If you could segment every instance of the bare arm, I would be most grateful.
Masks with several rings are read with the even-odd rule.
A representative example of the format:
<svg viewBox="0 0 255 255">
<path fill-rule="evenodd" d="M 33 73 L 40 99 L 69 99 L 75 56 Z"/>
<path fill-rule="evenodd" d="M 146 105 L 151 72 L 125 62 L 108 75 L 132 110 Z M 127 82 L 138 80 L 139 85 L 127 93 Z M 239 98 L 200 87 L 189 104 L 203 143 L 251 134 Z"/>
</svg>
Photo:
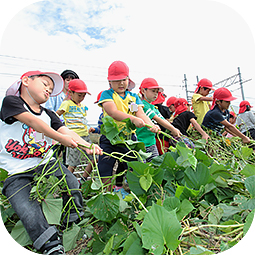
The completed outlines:
<svg viewBox="0 0 255 255">
<path fill-rule="evenodd" d="M 213 97 L 205 97 L 203 96 L 197 99 L 199 101 L 213 101 Z"/>
<path fill-rule="evenodd" d="M 181 132 L 176 128 L 169 122 L 165 119 L 161 119 L 161 118 L 155 115 L 153 118 L 156 122 L 170 131 L 171 131 L 171 133 L 175 136 L 179 137 L 181 136 Z"/>
<path fill-rule="evenodd" d="M 245 144 L 250 143 L 250 139 L 239 131 L 237 128 L 226 120 L 225 120 L 220 123 L 224 125 L 227 132 L 228 132 L 234 136 L 236 136 L 240 137 Z"/>
<path fill-rule="evenodd" d="M 58 110 L 55 112 L 59 115 L 57 116 L 60 116 L 66 111 L 62 110 Z"/>
<path fill-rule="evenodd" d="M 205 139 L 207 142 L 208 138 L 210 138 L 209 136 L 202 128 L 197 122 L 195 119 L 196 118 L 191 118 L 190 121 L 196 130 L 202 135 L 202 139 Z"/>
</svg>

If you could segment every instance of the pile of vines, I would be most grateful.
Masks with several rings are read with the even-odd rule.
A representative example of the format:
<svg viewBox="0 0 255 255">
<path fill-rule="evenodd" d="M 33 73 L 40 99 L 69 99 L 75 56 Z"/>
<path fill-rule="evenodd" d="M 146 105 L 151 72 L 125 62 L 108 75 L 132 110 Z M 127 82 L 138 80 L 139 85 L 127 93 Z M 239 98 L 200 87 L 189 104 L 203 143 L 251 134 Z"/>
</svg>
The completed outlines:
<svg viewBox="0 0 255 255">
<path fill-rule="evenodd" d="M 75 254 L 142 254 L 198 255 L 219 253 L 232 247 L 240 241 L 247 232 L 252 222 L 255 209 L 255 154 L 250 145 L 245 145 L 236 137 L 226 138 L 210 132 L 210 138 L 207 143 L 197 137 L 195 132 L 189 134 L 195 146 L 189 149 L 183 141 L 179 141 L 164 154 L 155 158 L 149 163 L 143 163 L 147 156 L 143 142 L 135 142 L 131 140 L 131 134 L 136 129 L 129 119 L 123 120 L 123 127 L 118 127 L 111 117 L 105 117 L 101 129 L 101 133 L 107 136 L 111 143 L 127 147 L 130 151 L 125 155 L 115 152 L 108 154 L 104 152 L 105 156 L 116 158 L 120 163 L 127 157 L 132 157 L 125 172 L 118 174 L 125 176 L 123 183 L 129 193 L 123 200 L 120 192 L 112 192 L 117 174 L 113 176 L 111 183 L 104 185 L 99 175 L 97 165 L 93 166 L 92 178 L 82 184 L 81 189 L 84 201 L 84 215 L 80 222 L 63 227 L 62 220 L 62 213 L 75 207 L 70 189 L 66 185 L 65 176 L 60 180 L 52 176 L 48 177 L 50 169 L 39 176 L 35 176 L 30 199 L 36 199 L 41 203 L 44 214 L 49 224 L 57 226 L 67 253 L 77 251 Z M 21 222 L 8 202 L 8 198 L 0 194 L 0 204 L 2 219 L 7 229 L 13 238 L 23 246 L 35 252 L 32 243 Z M 64 191 L 70 194 L 70 199 L 64 209 L 61 196 Z M 4 169 L 0 169 L 1 190 L 4 181 L 8 175 Z M 87 243 L 81 247 L 77 250 L 77 243 Z M 167 137 L 173 139 L 169 134 L 163 133 Z M 110 184 L 111 191 L 105 191 Z M 57 163 L 61 169 L 60 158 Z"/>
</svg>

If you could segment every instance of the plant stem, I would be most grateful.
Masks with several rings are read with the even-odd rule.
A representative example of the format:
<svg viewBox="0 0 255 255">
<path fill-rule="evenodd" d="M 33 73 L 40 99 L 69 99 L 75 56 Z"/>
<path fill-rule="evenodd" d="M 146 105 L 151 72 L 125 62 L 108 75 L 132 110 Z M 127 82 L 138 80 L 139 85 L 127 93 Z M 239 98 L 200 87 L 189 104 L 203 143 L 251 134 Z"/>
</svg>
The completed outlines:
<svg viewBox="0 0 255 255">
<path fill-rule="evenodd" d="M 137 196 L 131 191 L 131 193 L 136 199 L 147 213 L 148 213 L 148 210 L 146 208 Z"/>
</svg>

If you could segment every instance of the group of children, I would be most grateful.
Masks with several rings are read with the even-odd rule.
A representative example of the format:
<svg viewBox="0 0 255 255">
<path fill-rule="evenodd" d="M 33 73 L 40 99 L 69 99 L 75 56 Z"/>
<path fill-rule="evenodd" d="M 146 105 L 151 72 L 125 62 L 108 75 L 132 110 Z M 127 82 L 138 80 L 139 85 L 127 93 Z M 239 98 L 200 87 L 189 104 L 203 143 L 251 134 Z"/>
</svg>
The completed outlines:
<svg viewBox="0 0 255 255">
<path fill-rule="evenodd" d="M 66 174 L 66 182 L 72 193 L 77 210 L 72 210 L 68 222 L 75 222 L 81 218 L 83 214 L 82 197 L 77 179 L 72 173 L 76 166 L 80 164 L 80 152 L 77 147 L 83 149 L 91 160 L 93 152 L 98 156 L 98 170 L 104 184 L 111 182 L 112 172 L 117 159 L 103 155 L 103 151 L 109 154 L 113 152 L 128 153 L 128 148 L 117 145 L 112 145 L 105 135 L 101 135 L 99 145 L 91 144 L 89 137 L 89 132 L 100 132 L 100 124 L 99 129 L 87 128 L 86 114 L 88 109 L 83 101 L 86 94 L 90 94 L 84 81 L 80 80 L 78 75 L 71 70 L 66 70 L 60 75 L 48 72 L 32 71 L 26 73 L 7 90 L 6 96 L 3 100 L 0 115 L 0 167 L 8 171 L 9 175 L 5 181 L 2 192 L 8 199 L 27 231 L 36 249 L 46 254 L 65 254 L 57 229 L 49 225 L 38 202 L 29 198 L 35 172 L 40 173 L 50 168 L 55 176 L 60 179 Z M 109 87 L 99 93 L 96 102 L 102 110 L 99 121 L 101 125 L 103 117 L 110 116 L 114 119 L 117 125 L 123 125 L 122 120 L 129 118 L 137 128 L 131 139 L 144 142 L 146 150 L 151 156 L 145 161 L 150 162 L 152 158 L 163 153 L 169 146 L 170 140 L 162 136 L 159 131 L 169 130 L 175 140 L 184 139 L 188 146 L 193 146 L 191 141 L 187 138 L 187 131 L 191 126 L 198 131 L 203 139 L 210 139 L 209 135 L 204 131 L 203 126 L 221 133 L 225 129 L 229 134 L 240 137 L 244 143 L 249 143 L 250 139 L 246 136 L 249 132 L 253 139 L 255 135 L 254 122 L 254 116 L 250 111 L 251 105 L 245 100 L 240 105 L 240 116 L 237 120 L 240 130 L 229 122 L 230 114 L 228 110 L 231 101 L 235 99 L 227 88 L 216 89 L 212 97 L 208 97 L 209 92 L 213 89 L 211 81 L 203 79 L 198 83 L 197 88 L 192 98 L 192 105 L 194 112 L 189 111 L 190 106 L 185 98 L 170 97 L 166 103 L 167 107 L 162 105 L 166 97 L 163 90 L 154 78 L 147 78 L 143 80 L 139 88 L 140 96 L 131 91 L 135 85 L 129 76 L 129 68 L 123 61 L 115 61 L 108 67 L 108 81 Z M 66 160 L 59 170 L 56 158 L 52 156 L 58 145 L 53 145 L 53 141 L 57 141 L 62 146 L 67 147 Z M 118 163 L 117 173 L 127 169 L 127 164 L 123 161 Z M 83 176 L 87 177 L 93 167 L 89 163 Z M 117 183 L 116 190 L 121 190 L 122 182 Z M 63 194 L 64 207 L 67 200 Z M 131 160 L 127 156 L 125 160 Z"/>
</svg>

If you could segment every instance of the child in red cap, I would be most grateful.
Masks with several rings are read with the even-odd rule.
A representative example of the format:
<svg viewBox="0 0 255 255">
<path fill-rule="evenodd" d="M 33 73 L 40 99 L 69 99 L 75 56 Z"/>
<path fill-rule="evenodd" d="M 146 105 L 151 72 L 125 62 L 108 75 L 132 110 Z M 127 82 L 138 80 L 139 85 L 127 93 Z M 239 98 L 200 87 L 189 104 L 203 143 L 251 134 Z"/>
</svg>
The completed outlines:
<svg viewBox="0 0 255 255">
<path fill-rule="evenodd" d="M 229 119 L 230 115 L 228 109 L 230 105 L 230 102 L 236 99 L 227 88 L 223 87 L 216 90 L 215 91 L 213 97 L 213 103 L 211 108 L 206 114 L 203 121 L 202 125 L 217 132 L 220 136 L 222 133 L 224 127 L 226 131 L 234 136 L 236 136 L 240 137 L 245 144 L 250 142 L 250 139 L 240 132 L 234 125 L 229 122 Z"/>
<path fill-rule="evenodd" d="M 159 93 L 163 93 L 163 88 L 159 86 L 156 80 L 152 78 L 145 78 L 142 82 L 139 89 L 142 96 L 142 101 L 144 105 L 144 111 L 147 116 L 152 120 L 153 120 L 158 124 L 162 126 L 164 130 L 167 129 L 175 136 L 179 137 L 181 135 L 179 130 L 172 126 L 169 121 L 164 118 L 159 111 L 152 103 L 156 99 L 158 98 Z M 138 140 L 144 142 L 146 149 L 146 153 L 152 153 L 150 157 L 145 160 L 149 163 L 154 157 L 159 155 L 157 146 L 156 145 L 156 140 L 155 135 L 146 128 L 147 127 L 137 128 L 136 133 Z M 162 145 L 169 147 L 169 143 Z M 161 149 L 160 143 L 159 148 Z"/>
<path fill-rule="evenodd" d="M 214 90 L 213 86 L 211 81 L 205 78 L 203 78 L 198 82 L 197 87 L 192 97 L 192 105 L 195 116 L 196 114 L 198 124 L 201 125 L 204 117 L 207 112 L 209 111 L 210 107 L 210 101 L 214 101 L 212 97 L 207 97 L 211 90 Z"/>
<path fill-rule="evenodd" d="M 237 120 L 237 125 L 239 128 L 240 132 L 244 134 L 244 135 L 251 136 L 254 141 L 255 139 L 255 117 L 251 110 L 252 107 L 248 101 L 245 100 L 241 102 L 239 106 L 239 112 Z"/>
<path fill-rule="evenodd" d="M 108 67 L 108 80 L 111 88 L 102 92 L 98 105 L 103 108 L 104 116 L 110 115 L 115 121 L 117 125 L 123 125 L 122 120 L 129 118 L 136 127 L 139 128 L 143 127 L 147 124 L 152 125 L 151 131 L 155 133 L 161 129 L 152 123 L 150 119 L 146 116 L 143 110 L 143 105 L 138 95 L 130 91 L 134 86 L 134 82 L 131 81 L 129 75 L 129 68 L 124 62 L 120 61 L 115 61 Z M 99 172 L 101 177 L 105 177 L 101 180 L 105 183 L 108 182 L 112 174 L 113 169 L 116 159 L 103 156 L 99 156 L 98 165 Z M 117 145 L 112 145 L 105 135 L 100 136 L 100 145 L 102 149 L 108 153 L 111 153 L 115 151 L 120 152 L 124 154 L 128 152 L 127 148 Z M 123 162 L 119 162 L 118 167 L 123 169 L 123 170 L 127 169 L 127 164 Z M 133 133 L 132 140 L 136 140 L 135 134 Z M 125 158 L 125 159 L 130 161 L 130 158 Z M 117 186 L 122 187 L 118 183 Z"/>
<path fill-rule="evenodd" d="M 74 132 L 65 127 L 56 114 L 52 111 L 41 106 L 52 96 L 58 95 L 63 89 L 63 80 L 58 74 L 49 72 L 31 71 L 22 75 L 20 79 L 11 86 L 6 92 L 7 96 L 3 99 L 2 106 L 0 113 L 0 168 L 4 169 L 9 173 L 8 177 L 4 182 L 2 192 L 7 198 L 20 219 L 31 239 L 35 249 L 45 254 L 65 254 L 61 240 L 58 236 L 58 232 L 55 226 L 50 226 L 43 213 L 41 205 L 36 199 L 31 200 L 30 196 L 30 192 L 34 184 L 35 173 L 40 175 L 44 172 L 49 171 L 59 179 L 65 178 L 66 182 L 72 194 L 62 193 L 64 208 L 71 195 L 76 206 L 77 211 L 72 207 L 64 210 L 63 217 L 64 222 L 74 222 L 80 219 L 84 213 L 83 210 L 83 201 L 77 180 L 66 167 L 58 162 L 52 157 L 53 153 L 51 149 L 53 139 L 68 147 L 78 147 L 77 143 L 87 146 L 91 145 Z M 102 150 L 98 146 L 94 145 L 96 154 L 102 154 Z M 88 154 L 92 154 L 93 150 L 89 149 L 85 149 Z M 70 214 L 66 215 L 69 209 Z"/>
<path fill-rule="evenodd" d="M 86 84 L 82 80 L 78 79 L 74 79 L 69 82 L 68 89 L 68 97 L 71 99 L 64 100 L 57 111 L 57 113 L 59 116 L 63 115 L 65 124 L 68 128 L 76 133 L 83 139 L 89 143 L 91 143 L 87 126 L 87 122 L 86 118 L 88 107 L 82 102 L 87 94 L 91 95 L 88 91 Z M 82 153 L 76 148 L 67 148 L 66 157 L 66 163 L 68 166 L 69 171 L 73 172 L 77 166 L 82 164 Z M 92 170 L 92 165 L 89 163 L 86 167 L 83 174 L 84 180 L 88 177 Z M 94 163 L 92 155 L 87 155 L 93 164 Z"/>
<path fill-rule="evenodd" d="M 202 135 L 202 139 L 208 140 L 209 136 L 201 127 L 197 122 L 196 120 L 197 118 L 194 113 L 189 111 L 189 105 L 186 99 L 182 98 L 178 98 L 175 102 L 174 104 L 175 110 L 175 117 L 172 123 L 172 125 L 180 130 L 182 134 L 188 136 L 187 131 L 190 126 L 191 123 L 195 129 Z M 185 143 L 190 147 L 194 147 L 193 146 L 189 139 L 184 139 Z"/>
</svg>

